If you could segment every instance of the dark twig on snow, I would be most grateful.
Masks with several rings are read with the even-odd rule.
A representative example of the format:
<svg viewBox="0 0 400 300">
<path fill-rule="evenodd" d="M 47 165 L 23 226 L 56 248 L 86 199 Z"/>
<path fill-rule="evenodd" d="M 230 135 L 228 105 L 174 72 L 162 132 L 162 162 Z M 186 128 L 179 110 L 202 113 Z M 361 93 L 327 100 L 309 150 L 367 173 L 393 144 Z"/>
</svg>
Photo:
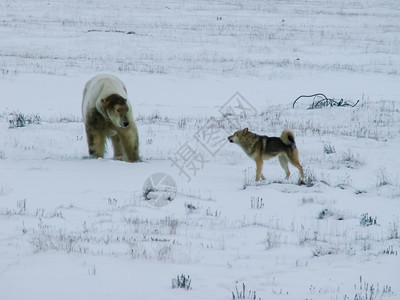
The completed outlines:
<svg viewBox="0 0 400 300">
<path fill-rule="evenodd" d="M 313 98 L 313 102 L 312 103 L 308 109 L 317 109 L 325 107 L 352 107 L 356 106 L 359 102 L 361 100 L 359 100 L 354 104 L 345 100 L 341 99 L 338 101 L 331 98 L 327 98 L 324 94 L 320 93 L 316 93 L 318 94 L 306 95 L 302 95 L 295 99 L 292 106 L 294 108 L 297 101 L 302 98 Z"/>
</svg>

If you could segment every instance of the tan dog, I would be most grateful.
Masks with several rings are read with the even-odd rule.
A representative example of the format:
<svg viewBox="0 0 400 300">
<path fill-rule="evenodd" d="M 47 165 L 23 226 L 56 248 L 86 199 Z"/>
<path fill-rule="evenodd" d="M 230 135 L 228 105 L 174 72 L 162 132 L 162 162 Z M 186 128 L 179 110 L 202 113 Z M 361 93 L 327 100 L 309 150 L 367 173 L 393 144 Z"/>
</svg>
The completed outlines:
<svg viewBox="0 0 400 300">
<path fill-rule="evenodd" d="M 288 161 L 299 170 L 301 177 L 301 183 L 303 183 L 304 175 L 303 169 L 299 162 L 298 153 L 295 142 L 293 133 L 289 130 L 284 130 L 281 135 L 281 137 L 274 137 L 262 136 L 249 132 L 247 128 L 236 132 L 227 139 L 232 143 L 238 144 L 245 152 L 246 154 L 256 162 L 256 181 L 262 180 L 266 179 L 262 173 L 263 161 L 274 157 L 278 156 L 280 163 L 286 174 L 286 180 L 291 175 L 288 167 Z"/>
<path fill-rule="evenodd" d="M 127 98 L 127 93 L 126 88 L 122 81 L 116 77 L 111 75 L 97 75 L 86 83 L 83 93 L 82 110 L 83 118 L 85 126 L 90 157 L 91 156 L 98 158 L 104 156 L 106 138 L 111 138 L 114 152 L 114 159 L 132 162 L 140 160 L 139 153 L 139 145 L 137 128 L 133 119 L 132 112 L 132 108 Z"/>
</svg>

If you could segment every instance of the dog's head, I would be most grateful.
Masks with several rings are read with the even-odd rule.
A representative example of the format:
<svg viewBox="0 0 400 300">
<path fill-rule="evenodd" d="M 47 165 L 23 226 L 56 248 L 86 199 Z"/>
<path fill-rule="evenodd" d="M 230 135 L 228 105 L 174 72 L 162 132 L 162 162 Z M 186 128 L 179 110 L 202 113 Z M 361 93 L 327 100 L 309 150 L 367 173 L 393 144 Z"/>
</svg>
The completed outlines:
<svg viewBox="0 0 400 300">
<path fill-rule="evenodd" d="M 240 139 L 245 135 L 248 133 L 248 128 L 247 128 L 237 131 L 232 135 L 228 137 L 229 142 L 234 143 L 239 143 Z"/>
<path fill-rule="evenodd" d="M 113 94 L 103 99 L 102 98 L 101 103 L 103 108 L 109 118 L 114 125 L 118 127 L 125 128 L 129 126 L 129 107 L 126 99 L 117 94 Z"/>
</svg>

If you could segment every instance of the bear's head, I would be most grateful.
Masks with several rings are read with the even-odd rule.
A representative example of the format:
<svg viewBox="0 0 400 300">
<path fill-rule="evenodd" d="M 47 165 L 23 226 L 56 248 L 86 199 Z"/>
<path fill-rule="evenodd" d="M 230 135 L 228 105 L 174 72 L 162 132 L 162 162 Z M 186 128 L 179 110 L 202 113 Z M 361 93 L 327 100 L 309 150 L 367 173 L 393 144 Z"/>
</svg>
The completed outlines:
<svg viewBox="0 0 400 300">
<path fill-rule="evenodd" d="M 103 99 L 102 98 L 101 103 L 103 108 L 110 120 L 114 125 L 118 127 L 125 128 L 129 126 L 129 107 L 126 99 L 117 94 L 113 94 Z"/>
</svg>

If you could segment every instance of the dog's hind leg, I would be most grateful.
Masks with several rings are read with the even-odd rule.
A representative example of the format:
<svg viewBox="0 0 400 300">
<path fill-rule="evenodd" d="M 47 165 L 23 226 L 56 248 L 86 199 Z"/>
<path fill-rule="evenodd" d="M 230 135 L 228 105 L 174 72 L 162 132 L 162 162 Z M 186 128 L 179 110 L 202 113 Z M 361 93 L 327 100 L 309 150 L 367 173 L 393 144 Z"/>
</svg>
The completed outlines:
<svg viewBox="0 0 400 300">
<path fill-rule="evenodd" d="M 261 177 L 264 181 L 265 178 L 262 173 L 263 163 L 263 159 L 261 157 L 257 157 L 255 158 L 256 166 L 256 182 L 260 180 Z"/>
<path fill-rule="evenodd" d="M 303 168 L 300 164 L 299 161 L 295 162 L 296 161 L 291 162 L 293 161 L 290 161 L 292 165 L 296 167 L 296 169 L 297 167 L 300 173 L 301 179 L 304 179 L 304 173 Z"/>
<path fill-rule="evenodd" d="M 294 149 L 290 154 L 288 157 L 290 163 L 298 169 L 300 173 L 301 179 L 304 179 L 304 173 L 303 168 L 300 163 L 298 158 L 298 154 L 297 149 Z"/>
<path fill-rule="evenodd" d="M 284 170 L 286 174 L 286 175 L 285 179 L 289 179 L 290 175 L 290 173 L 288 165 L 288 157 L 286 155 L 282 154 L 278 156 L 280 164 Z"/>
</svg>

